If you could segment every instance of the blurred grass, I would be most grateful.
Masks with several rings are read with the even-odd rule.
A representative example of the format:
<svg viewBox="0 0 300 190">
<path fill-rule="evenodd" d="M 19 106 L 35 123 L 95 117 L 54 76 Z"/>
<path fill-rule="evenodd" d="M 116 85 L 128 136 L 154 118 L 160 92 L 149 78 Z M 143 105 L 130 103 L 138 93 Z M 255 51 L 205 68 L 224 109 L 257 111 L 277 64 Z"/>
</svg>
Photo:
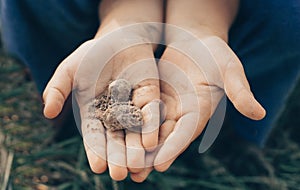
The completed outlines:
<svg viewBox="0 0 300 190">
<path fill-rule="evenodd" d="M 83 147 L 79 135 L 61 142 L 53 142 L 54 130 L 49 121 L 45 120 L 42 115 L 42 104 L 38 93 L 33 83 L 29 78 L 24 67 L 17 63 L 17 61 L 1 53 L 0 58 L 0 130 L 2 142 L 0 156 L 1 164 L 5 169 L 1 169 L 0 182 L 4 188 L 4 172 L 9 169 L 9 184 L 10 189 L 66 190 L 99 189 L 103 190 L 116 189 L 162 189 L 166 190 L 193 189 L 229 190 L 236 189 L 274 189 L 283 190 L 288 189 L 295 190 L 300 189 L 300 143 L 299 132 L 300 120 L 299 116 L 300 110 L 300 84 L 288 101 L 288 107 L 278 122 L 278 126 L 274 130 L 266 147 L 262 150 L 237 138 L 231 136 L 230 129 L 225 128 L 212 148 L 204 154 L 199 155 L 197 149 L 200 142 L 194 142 L 166 173 L 153 172 L 144 184 L 136 184 L 127 179 L 122 182 L 115 182 L 110 179 L 108 174 L 96 175 L 91 172 L 88 166 Z M 9 164 L 9 155 L 13 155 L 13 163 Z"/>
</svg>

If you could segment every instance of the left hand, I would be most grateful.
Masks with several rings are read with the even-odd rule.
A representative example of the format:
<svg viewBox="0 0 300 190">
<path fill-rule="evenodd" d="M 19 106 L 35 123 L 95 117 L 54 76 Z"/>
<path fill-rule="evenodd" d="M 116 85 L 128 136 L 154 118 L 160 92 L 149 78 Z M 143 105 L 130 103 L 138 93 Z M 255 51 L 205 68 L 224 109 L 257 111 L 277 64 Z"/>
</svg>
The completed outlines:
<svg viewBox="0 0 300 190">
<path fill-rule="evenodd" d="M 161 99 L 165 105 L 166 116 L 160 128 L 159 137 L 160 148 L 156 153 L 148 154 L 148 158 L 149 162 L 154 159 L 153 164 L 156 170 L 161 172 L 167 170 L 174 161 L 189 145 L 192 141 L 200 135 L 224 94 L 225 93 L 238 111 L 247 117 L 254 120 L 261 120 L 265 115 L 265 111 L 262 106 L 258 103 L 251 91 L 241 63 L 238 58 L 230 48 L 221 38 L 214 36 L 208 36 L 204 38 L 194 39 L 190 41 L 179 41 L 170 44 L 165 51 L 158 65 L 161 89 Z M 132 178 L 137 181 L 143 181 L 152 170 L 151 164 L 149 167 L 139 174 L 131 174 Z"/>
</svg>

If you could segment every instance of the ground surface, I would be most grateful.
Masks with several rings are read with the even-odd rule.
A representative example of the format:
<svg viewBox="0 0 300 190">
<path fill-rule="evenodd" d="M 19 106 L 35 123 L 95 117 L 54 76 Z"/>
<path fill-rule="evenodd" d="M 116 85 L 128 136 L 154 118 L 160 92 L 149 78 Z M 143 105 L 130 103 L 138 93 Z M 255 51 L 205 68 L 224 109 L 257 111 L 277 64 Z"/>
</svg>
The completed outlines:
<svg viewBox="0 0 300 190">
<path fill-rule="evenodd" d="M 232 137 L 229 128 L 224 127 L 217 141 L 209 151 L 203 154 L 198 154 L 197 149 L 199 142 L 194 143 L 175 163 L 165 174 L 153 172 L 144 184 L 135 184 L 128 179 L 123 182 L 112 182 L 107 173 L 100 175 L 95 175 L 90 172 L 79 135 L 60 142 L 52 142 L 54 131 L 49 121 L 45 120 L 42 115 L 42 106 L 40 98 L 33 83 L 27 75 L 23 67 L 10 58 L 1 53 L 0 58 L 0 147 L 0 189 L 24 189 L 50 189 L 57 190 L 72 189 L 76 190 L 95 189 L 107 190 L 112 189 L 162 189 L 166 190 L 181 189 L 212 189 L 216 190 L 249 189 L 275 189 L 282 190 L 289 189 L 293 190 L 300 189 L 300 102 L 300 85 L 288 102 L 288 107 L 271 136 L 266 148 L 261 151 L 257 148 Z"/>
</svg>

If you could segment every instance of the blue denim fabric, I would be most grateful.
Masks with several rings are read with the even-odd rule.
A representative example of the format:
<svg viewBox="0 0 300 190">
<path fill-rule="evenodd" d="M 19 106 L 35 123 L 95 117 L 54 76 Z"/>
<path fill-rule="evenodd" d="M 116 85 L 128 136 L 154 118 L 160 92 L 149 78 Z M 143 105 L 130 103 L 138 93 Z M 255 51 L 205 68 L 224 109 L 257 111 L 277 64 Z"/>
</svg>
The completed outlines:
<svg viewBox="0 0 300 190">
<path fill-rule="evenodd" d="M 2 40 L 6 50 L 13 54 L 29 67 L 37 85 L 41 93 L 59 63 L 82 43 L 87 40 L 92 38 L 95 34 L 99 26 L 98 9 L 99 0 L 16 0 L 1 0 L 1 12 L 2 34 Z"/>
<path fill-rule="evenodd" d="M 227 114 L 232 121 L 238 133 L 248 140 L 258 144 L 263 145 L 277 117 L 283 108 L 285 100 L 295 83 L 296 79 L 299 75 L 300 57 L 300 0 L 241 0 L 238 16 L 230 31 L 230 45 L 242 61 L 253 92 L 257 98 L 267 110 L 267 117 L 261 121 L 252 121 L 239 114 L 230 104 Z M 93 37 L 99 24 L 98 17 L 98 6 L 99 0 L 53 0 L 49 1 L 39 0 L 1 0 L 1 8 L 2 36 L 5 47 L 8 51 L 15 55 L 30 68 L 39 90 L 42 91 L 58 64 L 79 45 L 83 42 Z"/>
<path fill-rule="evenodd" d="M 288 0 L 284 1 L 280 0 L 241 0 L 240 9 L 235 22 L 230 31 L 230 45 L 234 51 L 239 57 L 242 62 L 251 87 L 254 94 L 257 98 L 267 110 L 267 117 L 261 121 L 253 121 L 244 117 L 236 111 L 230 105 L 228 115 L 231 119 L 238 133 L 248 140 L 257 144 L 263 146 L 272 128 L 275 124 L 277 118 L 283 110 L 286 99 L 290 93 L 299 77 L 300 59 L 300 0 Z"/>
</svg>

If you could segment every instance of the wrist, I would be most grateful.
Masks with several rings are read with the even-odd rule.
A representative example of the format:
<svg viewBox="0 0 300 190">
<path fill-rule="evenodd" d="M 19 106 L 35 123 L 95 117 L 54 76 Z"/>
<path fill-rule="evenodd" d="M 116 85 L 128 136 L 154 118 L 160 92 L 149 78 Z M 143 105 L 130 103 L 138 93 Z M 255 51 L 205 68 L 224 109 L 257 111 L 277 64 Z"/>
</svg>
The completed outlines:
<svg viewBox="0 0 300 190">
<path fill-rule="evenodd" d="M 163 9 L 162 2 L 164 1 L 158 0 L 145 1 L 135 0 L 128 1 L 122 0 L 117 0 L 113 1 L 109 0 L 103 0 L 100 5 L 99 10 L 100 14 L 99 15 L 101 24 L 97 33 L 96 38 L 104 35 L 108 33 L 121 28 L 122 27 L 142 23 L 156 22 L 161 23 L 163 20 Z M 151 32 L 156 32 L 155 36 L 160 37 L 162 29 L 160 28 L 153 28 L 153 24 L 151 28 L 149 25 L 150 30 L 155 29 Z M 143 36 L 145 32 L 149 32 L 147 29 L 144 31 L 138 31 L 137 33 Z"/>
<path fill-rule="evenodd" d="M 228 33 L 231 26 L 236 16 L 238 10 L 239 4 L 239 0 L 212 0 L 208 1 L 202 0 L 188 0 L 190 1 L 182 0 L 169 0 L 167 4 L 166 22 L 173 25 L 177 26 L 191 33 L 199 38 L 205 38 L 210 36 L 214 36 L 218 37 L 222 39 L 226 42 L 228 41 Z"/>
<path fill-rule="evenodd" d="M 228 30 L 224 29 L 225 30 L 221 30 L 204 25 L 197 24 L 191 25 L 184 24 L 182 25 L 178 25 L 171 24 L 173 25 L 167 25 L 166 30 L 166 35 L 165 39 L 167 44 L 174 43 L 172 42 L 185 41 L 195 39 L 203 39 L 211 37 L 217 37 L 221 39 L 227 43 L 228 41 Z M 179 28 L 180 29 L 175 29 L 175 28 Z"/>
</svg>

